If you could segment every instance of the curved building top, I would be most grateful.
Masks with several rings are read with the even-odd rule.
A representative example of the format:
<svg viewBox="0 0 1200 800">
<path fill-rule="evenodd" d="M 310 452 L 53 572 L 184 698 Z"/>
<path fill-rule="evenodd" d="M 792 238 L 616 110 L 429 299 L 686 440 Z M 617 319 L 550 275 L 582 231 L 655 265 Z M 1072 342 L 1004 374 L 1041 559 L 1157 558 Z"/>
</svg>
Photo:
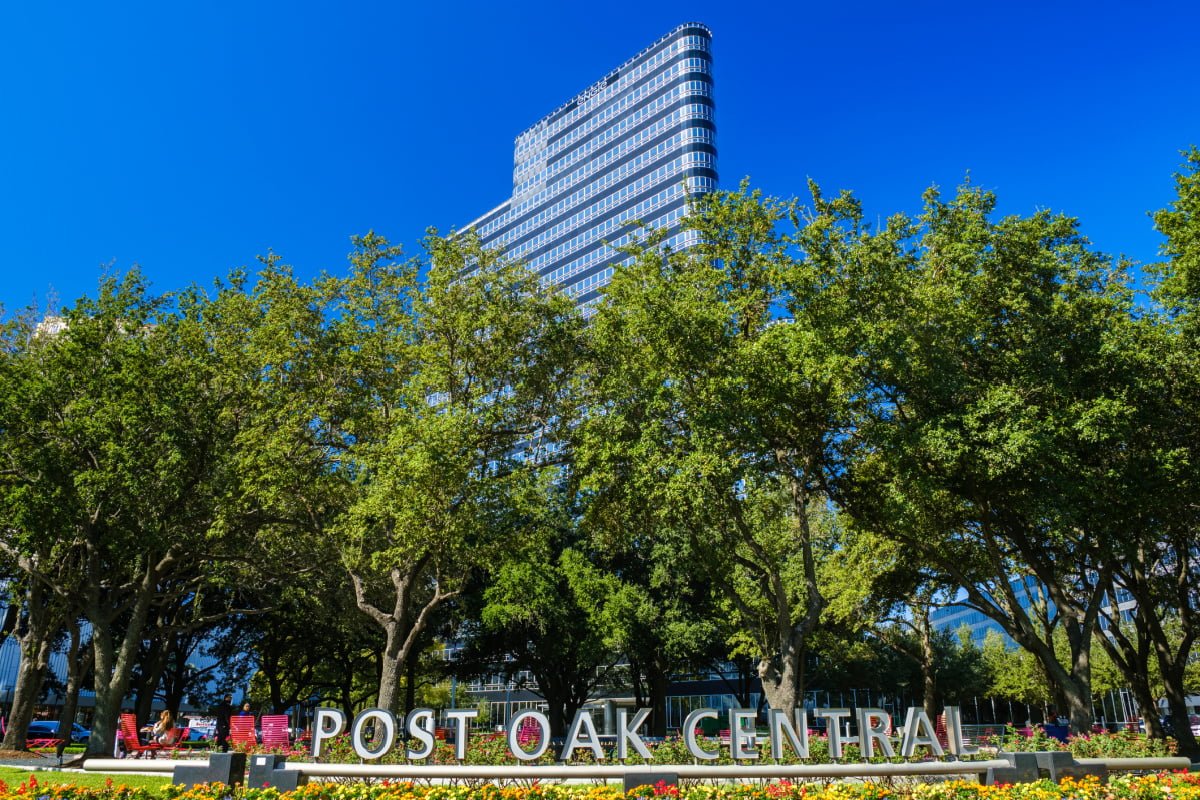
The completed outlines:
<svg viewBox="0 0 1200 800">
<path fill-rule="evenodd" d="M 708 26 L 699 22 L 685 22 L 665 34 L 611 71 L 605 76 L 522 131 L 515 138 L 515 142 L 519 145 L 522 139 L 552 123 L 556 118 L 568 112 L 616 80 L 622 72 L 653 53 L 657 49 L 681 35 L 695 33 L 706 37 L 711 40 L 712 33 Z"/>
<path fill-rule="evenodd" d="M 525 264 L 540 275 L 545 284 L 557 286 L 584 307 L 592 303 L 618 267 L 630 258 L 620 249 L 638 237 L 641 229 L 663 230 L 666 245 L 677 250 L 693 245 L 696 234 L 683 226 L 691 198 L 716 189 L 716 132 L 713 93 L 711 31 L 700 23 L 685 23 L 674 28 L 515 138 L 511 197 L 469 224 L 483 244 Z"/>
</svg>

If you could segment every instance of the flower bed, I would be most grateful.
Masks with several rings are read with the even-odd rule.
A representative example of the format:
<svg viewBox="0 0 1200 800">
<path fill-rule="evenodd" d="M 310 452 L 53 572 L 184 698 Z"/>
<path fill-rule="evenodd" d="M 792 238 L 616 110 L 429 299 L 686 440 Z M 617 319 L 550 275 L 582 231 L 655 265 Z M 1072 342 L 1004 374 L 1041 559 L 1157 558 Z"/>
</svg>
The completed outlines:
<svg viewBox="0 0 1200 800">
<path fill-rule="evenodd" d="M 1145 734 L 1129 731 L 1073 735 L 1064 743 L 1048 735 L 1040 728 L 1034 727 L 1026 734 L 1010 726 L 1003 735 L 989 738 L 986 743 L 1006 752 L 1025 752 L 1055 750 L 1069 750 L 1075 758 L 1103 758 L 1158 757 L 1173 756 L 1177 750 L 1174 738 L 1156 739 Z"/>
<path fill-rule="evenodd" d="M 490 784 L 480 786 L 458 785 L 417 786 L 410 782 L 344 783 L 313 783 L 287 794 L 275 789 L 213 785 L 185 789 L 169 785 L 160 789 L 132 788 L 110 781 L 102 787 L 39 784 L 35 778 L 11 787 L 0 780 L 0 800 L 1200 800 L 1200 773 L 1165 773 L 1145 776 L 1119 775 L 1102 785 L 1096 778 L 1066 779 L 1056 785 L 1048 780 L 1011 786 L 986 786 L 958 780 L 920 783 L 801 783 L 786 781 L 762 784 L 722 786 L 702 785 L 683 788 L 662 784 L 640 787 L 625 795 L 617 785 L 539 785 L 498 787 Z"/>
<path fill-rule="evenodd" d="M 1035 728 L 1029 737 L 1009 727 L 1005 734 L 988 740 L 986 744 L 1006 752 L 1026 752 L 1052 750 L 1070 750 L 1076 758 L 1161 757 L 1175 755 L 1175 740 L 1153 739 L 1144 734 L 1131 732 L 1094 734 L 1070 738 L 1066 745 Z M 558 751 L 554 748 L 533 762 L 522 762 L 510 753 L 503 734 L 475 734 L 468 739 L 467 764 L 487 766 L 558 763 Z M 859 763 L 863 761 L 857 743 L 844 744 L 842 759 L 830 758 L 827 738 L 821 735 L 811 735 L 809 739 L 809 758 L 798 759 L 789 747 L 784 747 L 784 756 L 777 763 L 796 764 Z M 684 764 L 698 763 L 677 736 L 649 744 L 651 756 L 648 762 L 633 754 L 624 763 Z M 348 734 L 325 742 L 320 760 L 327 763 L 359 763 L 361 759 L 354 753 Z M 720 752 L 719 758 L 704 763 L 715 765 L 736 763 L 730 758 L 729 747 L 715 738 L 700 736 L 702 747 Z M 453 746 L 440 741 L 430 759 L 410 763 L 458 764 Z M 399 745 L 375 763 L 389 764 L 409 763 Z M 921 747 L 913 759 L 874 757 L 872 763 L 918 761 L 928 758 L 927 748 Z M 569 763 L 594 763 L 594 758 L 586 748 L 579 748 Z M 288 754 L 292 760 L 307 760 L 307 754 L 297 751 Z M 980 753 L 979 758 L 991 757 L 986 753 Z M 775 763 L 764 757 L 763 763 Z"/>
</svg>

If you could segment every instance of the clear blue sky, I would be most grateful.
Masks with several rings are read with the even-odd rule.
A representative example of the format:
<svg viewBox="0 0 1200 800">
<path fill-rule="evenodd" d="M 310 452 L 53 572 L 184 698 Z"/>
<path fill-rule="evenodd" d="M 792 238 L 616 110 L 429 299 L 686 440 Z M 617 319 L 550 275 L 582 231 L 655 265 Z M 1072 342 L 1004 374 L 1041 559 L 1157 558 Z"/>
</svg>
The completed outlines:
<svg viewBox="0 0 1200 800">
<path fill-rule="evenodd" d="M 509 196 L 512 137 L 676 24 L 698 19 L 714 31 L 719 167 L 726 188 L 745 176 L 772 194 L 803 194 L 807 177 L 858 193 L 872 216 L 916 208 L 926 185 L 955 186 L 969 170 L 973 182 L 998 191 L 1003 211 L 1026 213 L 1043 206 L 1077 215 L 1098 248 L 1152 261 L 1159 245 L 1145 213 L 1169 202 L 1180 150 L 1200 140 L 1200 6 L 1194 2 L 758 2 L 454 3 L 450 2 L 17 2 L 0 5 L 0 299 L 9 312 L 53 290 L 64 303 L 94 290 L 101 271 L 140 264 L 159 290 L 207 281 L 273 248 L 303 276 L 343 268 L 349 235 L 373 229 L 414 248 L 426 226 L 460 226 Z"/>
</svg>

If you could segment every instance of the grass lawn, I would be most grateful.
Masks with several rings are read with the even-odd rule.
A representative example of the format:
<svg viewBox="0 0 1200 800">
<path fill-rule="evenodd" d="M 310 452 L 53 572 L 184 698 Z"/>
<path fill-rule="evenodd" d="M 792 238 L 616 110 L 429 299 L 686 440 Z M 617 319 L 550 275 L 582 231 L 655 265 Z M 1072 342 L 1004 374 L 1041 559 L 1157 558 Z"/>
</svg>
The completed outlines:
<svg viewBox="0 0 1200 800">
<path fill-rule="evenodd" d="M 0 778 L 12 788 L 21 783 L 27 783 L 32 774 L 39 784 L 67 784 L 97 788 L 103 788 L 110 777 L 115 785 L 124 785 L 141 788 L 157 789 L 170 784 L 171 778 L 167 777 L 130 773 L 117 774 L 70 772 L 60 772 L 43 770 L 35 771 L 9 767 L 0 767 Z"/>
</svg>

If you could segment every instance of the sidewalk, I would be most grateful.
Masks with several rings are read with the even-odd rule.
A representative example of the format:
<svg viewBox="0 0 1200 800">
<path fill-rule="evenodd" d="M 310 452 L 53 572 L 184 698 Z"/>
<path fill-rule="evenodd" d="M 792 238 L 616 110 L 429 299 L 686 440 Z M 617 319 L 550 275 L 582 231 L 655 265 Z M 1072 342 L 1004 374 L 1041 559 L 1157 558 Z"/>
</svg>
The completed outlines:
<svg viewBox="0 0 1200 800">
<path fill-rule="evenodd" d="M 55 768 L 60 765 L 60 760 L 51 752 L 49 753 L 32 753 L 25 757 L 14 756 L 10 757 L 0 754 L 0 766 L 11 767 L 22 769 L 31 769 Z M 75 754 L 64 754 L 62 763 L 67 763 L 79 757 Z"/>
</svg>

